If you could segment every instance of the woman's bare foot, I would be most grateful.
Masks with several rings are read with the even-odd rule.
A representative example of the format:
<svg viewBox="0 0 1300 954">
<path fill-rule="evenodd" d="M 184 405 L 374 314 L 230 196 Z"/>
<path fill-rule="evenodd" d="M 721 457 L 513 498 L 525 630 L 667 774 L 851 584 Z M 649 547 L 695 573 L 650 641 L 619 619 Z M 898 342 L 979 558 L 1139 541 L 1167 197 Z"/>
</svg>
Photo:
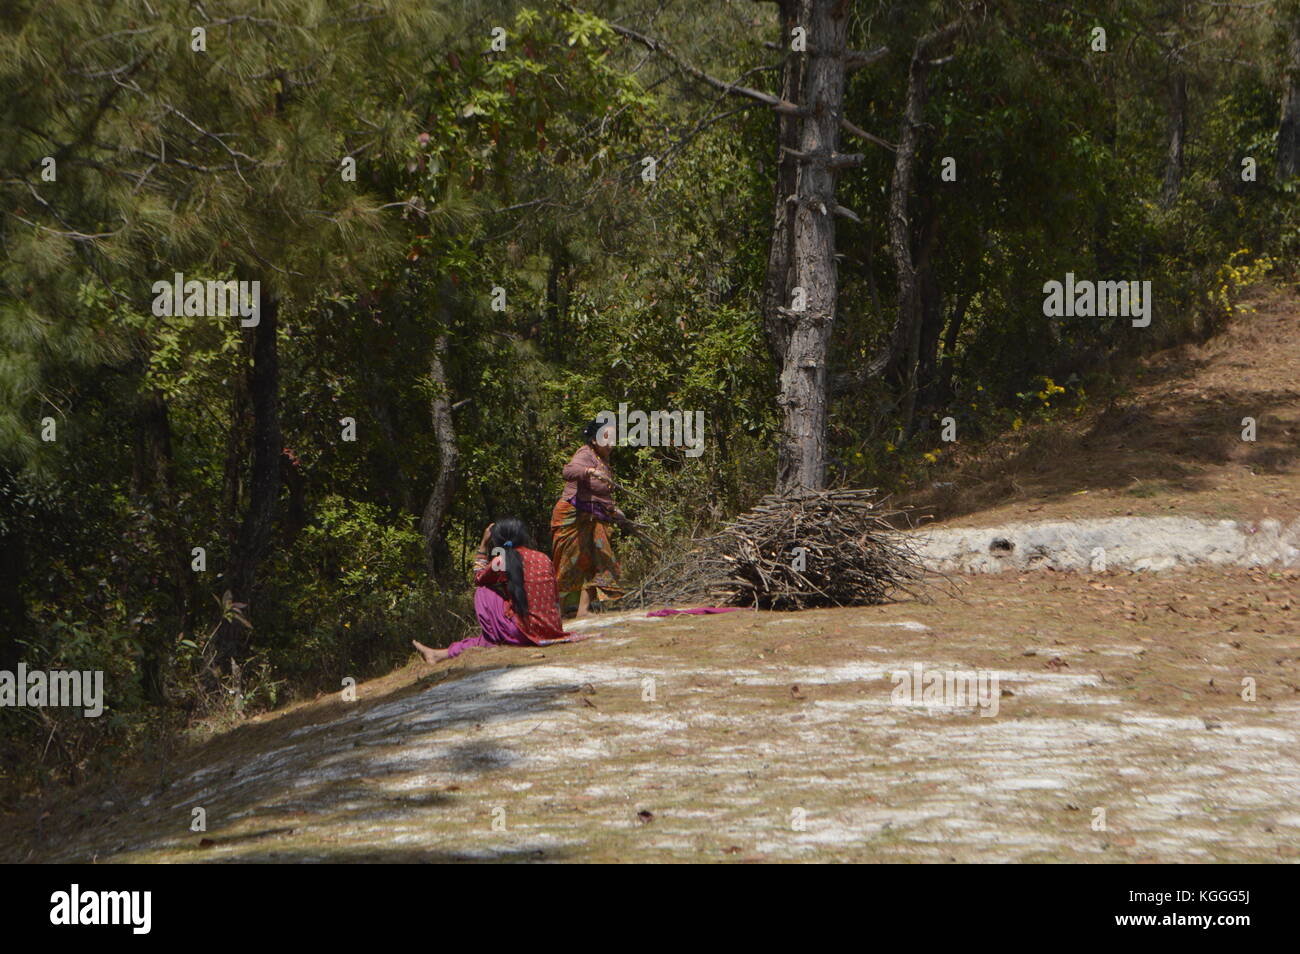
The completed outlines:
<svg viewBox="0 0 1300 954">
<path fill-rule="evenodd" d="M 431 665 L 449 658 L 446 650 L 436 650 L 412 639 L 412 643 L 425 662 Z"/>
</svg>

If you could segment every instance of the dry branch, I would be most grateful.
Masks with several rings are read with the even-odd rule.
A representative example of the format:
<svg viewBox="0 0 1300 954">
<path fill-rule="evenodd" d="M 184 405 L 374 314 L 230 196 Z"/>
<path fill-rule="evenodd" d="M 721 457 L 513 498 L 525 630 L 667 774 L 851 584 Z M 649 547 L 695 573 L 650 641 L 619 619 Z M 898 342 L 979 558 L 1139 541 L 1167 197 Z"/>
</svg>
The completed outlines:
<svg viewBox="0 0 1300 954">
<path fill-rule="evenodd" d="M 890 520 L 905 512 L 885 508 L 874 490 L 848 489 L 765 496 L 756 507 L 732 521 L 716 534 L 696 540 L 686 553 L 660 563 L 633 595 L 641 604 L 699 602 L 783 610 L 830 606 L 870 605 L 886 602 L 899 592 L 907 592 L 922 576 L 921 566 L 906 535 Z"/>
</svg>

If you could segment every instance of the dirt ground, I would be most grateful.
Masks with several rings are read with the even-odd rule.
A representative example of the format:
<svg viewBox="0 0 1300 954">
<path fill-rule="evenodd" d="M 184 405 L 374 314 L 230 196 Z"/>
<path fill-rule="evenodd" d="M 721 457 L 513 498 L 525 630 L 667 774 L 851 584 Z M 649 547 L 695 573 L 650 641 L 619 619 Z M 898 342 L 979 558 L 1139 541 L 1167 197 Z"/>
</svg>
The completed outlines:
<svg viewBox="0 0 1300 954">
<path fill-rule="evenodd" d="M 932 587 L 929 601 L 789 614 L 752 612 L 650 619 L 631 613 L 598 616 L 584 641 L 541 649 L 485 648 L 434 668 L 414 664 L 359 687 L 355 703 L 333 695 L 262 717 L 204 743 L 168 766 L 143 768 L 111 789 L 74 793 L 37 814 L 0 821 L 2 860 L 140 862 L 520 860 L 524 861 L 1275 862 L 1300 860 L 1300 566 L 1193 567 L 1157 572 L 1005 572 Z M 1158 355 L 1127 401 L 1062 430 L 1023 435 L 1001 460 L 970 461 L 966 497 L 950 499 L 953 526 L 1121 515 L 1294 520 L 1299 511 L 1300 311 L 1295 298 L 1277 295 L 1208 346 Z M 930 672 L 997 675 L 997 709 L 897 701 L 894 675 L 918 664 Z M 1259 418 L 1260 442 L 1239 441 L 1241 417 Z M 206 812 L 206 831 L 192 831 L 196 808 Z"/>
<path fill-rule="evenodd" d="M 1233 520 L 1294 519 L 1297 512 L 1297 464 L 1300 448 L 1300 296 L 1294 290 L 1266 290 L 1243 304 L 1244 310 L 1224 333 L 1203 344 L 1171 348 L 1141 362 L 1121 394 L 1097 410 L 1074 419 L 1065 414 L 1049 425 L 1033 424 L 984 448 L 954 448 L 952 468 L 937 473 L 930 486 L 899 497 L 900 502 L 932 511 L 947 526 L 969 526 L 1027 521 L 1128 516 L 1180 516 Z M 1257 441 L 1242 441 L 1242 420 L 1249 416 L 1257 421 Z"/>
<path fill-rule="evenodd" d="M 238 729 L 173 768 L 171 783 L 44 824 L 43 860 L 154 861 L 403 861 L 462 860 L 1279 861 L 1300 858 L 1300 638 L 1294 603 L 1300 575 L 1293 571 L 1148 574 L 1041 574 L 980 578 L 930 603 L 785 614 L 743 612 L 709 617 L 615 618 L 584 642 L 531 652 L 502 647 L 467 654 L 431 675 L 420 665 L 363 686 L 356 704 L 332 698 Z M 997 672 L 1001 691 L 997 716 L 984 718 L 976 709 L 893 705 L 891 674 L 919 662 L 931 670 Z M 207 809 L 207 833 L 189 832 L 194 807 Z M 1256 680 L 1256 701 L 1241 699 L 1245 678 Z M 1093 830 L 1098 807 L 1106 812 L 1106 831 Z"/>
</svg>

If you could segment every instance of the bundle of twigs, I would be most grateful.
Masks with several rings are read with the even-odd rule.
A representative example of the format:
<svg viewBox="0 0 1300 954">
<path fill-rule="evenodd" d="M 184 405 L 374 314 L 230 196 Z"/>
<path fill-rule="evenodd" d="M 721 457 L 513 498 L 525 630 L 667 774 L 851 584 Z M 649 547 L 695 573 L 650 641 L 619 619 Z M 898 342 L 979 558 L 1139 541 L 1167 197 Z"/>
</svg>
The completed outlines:
<svg viewBox="0 0 1300 954">
<path fill-rule="evenodd" d="M 897 522 L 903 511 L 887 509 L 875 490 L 847 489 L 768 497 L 713 535 L 695 540 L 686 552 L 662 561 L 635 593 L 643 605 L 653 603 L 706 602 L 717 605 L 737 605 L 786 610 L 825 606 L 867 605 L 885 602 L 921 579 L 920 562 Z"/>
<path fill-rule="evenodd" d="M 645 524 L 626 517 L 621 519 L 615 518 L 615 522 L 622 530 L 639 538 L 653 550 L 657 552 L 663 548 L 662 540 Z M 602 469 L 600 476 L 613 490 L 621 496 L 627 496 L 634 500 L 638 505 L 647 506 L 648 502 L 641 494 L 616 481 L 608 470 Z"/>
</svg>

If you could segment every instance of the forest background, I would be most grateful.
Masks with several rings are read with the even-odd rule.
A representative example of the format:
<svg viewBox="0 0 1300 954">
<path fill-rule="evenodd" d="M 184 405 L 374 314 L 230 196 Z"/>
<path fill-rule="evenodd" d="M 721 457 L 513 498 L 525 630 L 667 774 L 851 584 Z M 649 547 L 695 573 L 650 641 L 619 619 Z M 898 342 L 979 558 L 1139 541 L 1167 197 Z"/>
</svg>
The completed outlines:
<svg viewBox="0 0 1300 954">
<path fill-rule="evenodd" d="M 0 209 L 0 668 L 104 670 L 109 710 L 97 720 L 50 708 L 0 708 L 0 789 L 7 801 L 169 749 L 185 737 L 400 664 L 413 637 L 444 644 L 469 631 L 468 559 L 486 522 L 514 512 L 547 544 L 551 509 L 582 424 L 604 408 L 704 411 L 704 454 L 655 446 L 614 451 L 626 509 L 672 542 L 715 526 L 778 484 L 779 365 L 762 307 L 779 162 L 776 110 L 729 85 L 777 98 L 800 3 L 592 0 L 588 2 L 229 0 L 15 0 L 0 8 Z M 826 483 L 903 490 L 940 481 L 956 444 L 941 439 L 940 420 L 952 417 L 963 448 L 1035 420 L 1077 413 L 1109 388 L 1119 363 L 1166 344 L 1211 336 L 1230 315 L 1236 290 L 1267 273 L 1292 275 L 1300 229 L 1300 2 L 859 0 L 846 6 L 848 47 L 861 52 L 844 85 L 845 146 L 861 156 L 838 172 L 835 250 L 839 287 L 827 353 Z M 1043 317 L 1043 282 L 1077 278 L 1152 281 L 1154 322 Z M 265 303 L 257 328 L 228 317 L 156 317 L 152 285 L 173 277 L 261 281 Z M 632 580 L 654 557 L 627 537 L 619 544 Z M 917 317 L 893 352 L 902 310 Z"/>
</svg>

